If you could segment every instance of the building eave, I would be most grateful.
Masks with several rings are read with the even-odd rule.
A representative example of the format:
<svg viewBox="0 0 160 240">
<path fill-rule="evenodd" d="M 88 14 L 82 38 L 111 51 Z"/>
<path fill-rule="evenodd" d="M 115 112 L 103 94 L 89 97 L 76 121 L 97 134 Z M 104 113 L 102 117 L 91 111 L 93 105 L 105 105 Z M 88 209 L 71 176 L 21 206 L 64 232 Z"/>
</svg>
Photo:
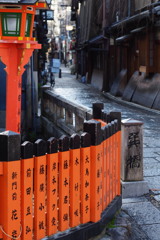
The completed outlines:
<svg viewBox="0 0 160 240">
<path fill-rule="evenodd" d="M 108 39 L 108 38 L 101 34 L 102 35 L 99 35 L 93 38 L 88 41 L 89 44 L 99 44 Z"/>
<path fill-rule="evenodd" d="M 135 22 L 139 21 L 143 19 L 149 19 L 150 17 L 150 11 L 148 10 L 144 12 L 142 12 L 139 14 L 133 15 L 135 16 L 128 17 L 111 25 L 110 30 L 113 31 L 117 29 L 118 28 L 119 28 L 124 25 L 129 24 L 133 22 Z"/>
</svg>

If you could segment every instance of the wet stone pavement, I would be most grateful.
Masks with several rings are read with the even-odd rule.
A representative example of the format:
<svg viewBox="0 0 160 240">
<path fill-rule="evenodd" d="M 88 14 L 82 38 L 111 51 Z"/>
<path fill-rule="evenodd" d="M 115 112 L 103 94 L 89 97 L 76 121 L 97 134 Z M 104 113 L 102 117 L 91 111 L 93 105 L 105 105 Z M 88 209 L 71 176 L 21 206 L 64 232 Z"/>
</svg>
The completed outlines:
<svg viewBox="0 0 160 240">
<path fill-rule="evenodd" d="M 91 109 L 93 102 L 103 102 L 105 110 L 109 112 L 112 111 L 121 111 L 122 115 L 122 119 L 130 118 L 142 121 L 144 124 L 143 128 L 144 132 L 144 178 L 148 183 L 150 193 L 145 196 L 134 198 L 123 199 L 122 211 L 117 217 L 113 229 L 109 229 L 103 232 L 103 234 L 91 240 L 108 240 L 112 239 L 117 240 L 127 239 L 132 240 L 160 240 L 160 133 L 160 112 L 148 110 L 146 108 L 140 107 L 134 104 L 127 104 L 120 100 L 114 98 L 109 95 L 105 96 L 103 93 L 92 87 L 88 84 L 84 84 L 77 80 L 75 75 L 70 75 L 69 68 L 62 67 L 62 78 L 56 77 L 56 82 L 55 86 L 51 91 L 73 102 Z"/>
</svg>

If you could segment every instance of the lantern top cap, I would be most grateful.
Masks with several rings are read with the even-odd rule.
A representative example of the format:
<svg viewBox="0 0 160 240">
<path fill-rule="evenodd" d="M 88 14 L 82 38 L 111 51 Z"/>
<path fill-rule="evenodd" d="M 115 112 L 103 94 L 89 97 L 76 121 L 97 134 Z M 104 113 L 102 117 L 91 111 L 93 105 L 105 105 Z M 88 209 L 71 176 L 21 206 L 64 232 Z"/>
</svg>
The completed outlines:
<svg viewBox="0 0 160 240">
<path fill-rule="evenodd" d="M 0 4 L 21 4 L 19 5 L 23 4 L 27 5 L 31 5 L 35 4 L 38 0 L 0 0 Z"/>
</svg>

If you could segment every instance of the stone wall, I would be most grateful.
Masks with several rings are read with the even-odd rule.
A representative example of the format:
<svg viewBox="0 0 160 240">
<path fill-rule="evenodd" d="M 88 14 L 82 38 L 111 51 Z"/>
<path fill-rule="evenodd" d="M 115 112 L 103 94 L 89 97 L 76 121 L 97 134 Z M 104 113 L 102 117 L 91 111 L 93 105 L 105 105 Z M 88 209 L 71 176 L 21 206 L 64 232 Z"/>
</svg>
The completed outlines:
<svg viewBox="0 0 160 240">
<path fill-rule="evenodd" d="M 53 136 L 55 137 L 59 137 L 64 134 L 67 135 L 71 135 L 76 132 L 77 133 L 82 133 L 83 129 L 83 124 L 85 120 L 89 120 L 92 117 L 90 109 L 77 105 L 59 96 L 48 90 L 43 90 L 42 96 L 41 115 L 43 134 L 46 138 Z"/>
</svg>

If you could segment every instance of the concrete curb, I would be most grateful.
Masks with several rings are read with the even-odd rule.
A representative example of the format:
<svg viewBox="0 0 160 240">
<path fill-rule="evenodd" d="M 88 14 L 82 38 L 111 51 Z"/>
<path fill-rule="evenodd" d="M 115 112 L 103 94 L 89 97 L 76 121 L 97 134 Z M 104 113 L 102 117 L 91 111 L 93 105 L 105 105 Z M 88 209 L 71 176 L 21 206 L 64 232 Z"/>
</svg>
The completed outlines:
<svg viewBox="0 0 160 240">
<path fill-rule="evenodd" d="M 148 182 L 143 180 L 144 181 L 135 181 L 127 182 L 121 181 L 122 187 L 122 198 L 125 199 L 123 198 L 139 197 L 144 195 L 145 194 L 149 193 L 149 191 Z"/>
<path fill-rule="evenodd" d="M 114 96 L 109 93 L 105 92 L 103 92 L 102 95 L 107 98 L 111 100 L 114 100 L 115 102 L 123 104 L 123 105 L 132 106 L 132 107 L 142 109 L 146 111 L 155 113 L 160 115 L 160 111 L 155 109 L 151 109 L 141 105 L 135 103 L 124 101 L 126 100 L 123 100 L 120 98 Z"/>
</svg>

